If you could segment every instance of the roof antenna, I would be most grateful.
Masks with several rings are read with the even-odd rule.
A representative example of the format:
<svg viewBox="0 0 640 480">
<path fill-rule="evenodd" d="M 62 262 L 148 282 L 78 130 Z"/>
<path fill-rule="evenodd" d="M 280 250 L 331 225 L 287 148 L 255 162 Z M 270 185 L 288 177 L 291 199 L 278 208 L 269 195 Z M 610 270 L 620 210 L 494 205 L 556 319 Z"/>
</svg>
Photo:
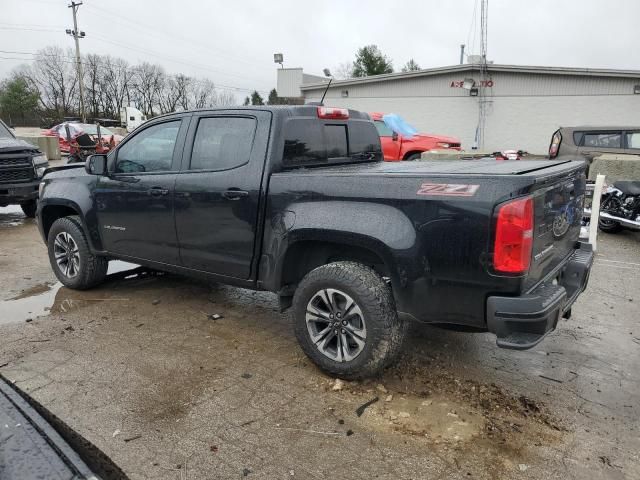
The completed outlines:
<svg viewBox="0 0 640 480">
<path fill-rule="evenodd" d="M 332 82 L 333 78 L 329 69 L 324 67 L 323 72 L 326 77 L 329 77 L 329 81 L 325 89 L 321 99 L 320 101 L 320 105 L 323 106 L 324 99 L 330 86 Z"/>
</svg>

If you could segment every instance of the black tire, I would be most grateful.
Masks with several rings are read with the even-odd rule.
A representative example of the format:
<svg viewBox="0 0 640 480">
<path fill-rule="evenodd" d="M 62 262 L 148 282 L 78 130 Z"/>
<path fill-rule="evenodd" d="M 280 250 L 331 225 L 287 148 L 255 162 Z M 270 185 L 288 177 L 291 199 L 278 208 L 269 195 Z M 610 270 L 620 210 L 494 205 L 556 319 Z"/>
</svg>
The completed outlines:
<svg viewBox="0 0 640 480">
<path fill-rule="evenodd" d="M 22 210 L 26 217 L 30 218 L 34 218 L 36 216 L 37 202 L 36 200 L 31 200 L 29 201 L 20 203 L 20 206 Z"/>
<path fill-rule="evenodd" d="M 83 290 L 91 288 L 101 283 L 107 274 L 108 264 L 108 259 L 104 257 L 93 255 L 90 250 L 86 236 L 82 228 L 80 218 L 76 216 L 68 216 L 56 220 L 51 227 L 48 236 L 48 250 L 50 263 L 55 275 L 62 284 L 69 288 Z M 61 234 L 70 236 L 73 241 L 66 244 L 76 244 L 73 250 L 77 252 L 78 262 L 75 275 L 66 274 L 56 260 L 56 252 L 60 253 L 60 247 L 56 245 L 56 240 Z"/>
<path fill-rule="evenodd" d="M 305 276 L 296 290 L 293 301 L 293 311 L 296 336 L 305 354 L 322 370 L 328 374 L 348 380 L 358 379 L 377 375 L 397 358 L 406 334 L 406 323 L 398 318 L 390 286 L 372 269 L 357 262 L 344 262 L 332 263 L 316 268 Z M 313 342 L 307 322 L 308 306 L 323 290 L 326 294 L 327 289 L 333 289 L 351 297 L 362 314 L 362 320 L 367 329 L 364 345 L 354 358 L 340 361 L 330 358 Z M 342 321 L 352 316 L 346 311 Z"/>
<path fill-rule="evenodd" d="M 603 232 L 612 234 L 620 232 L 624 228 L 619 222 L 611 221 L 613 220 L 603 219 L 599 218 L 598 223 L 598 228 Z"/>
<path fill-rule="evenodd" d="M 421 153 L 416 153 L 409 155 L 406 159 L 405 157 L 405 161 L 412 161 L 421 159 Z"/>
<path fill-rule="evenodd" d="M 599 216 L 598 223 L 598 227 L 602 232 L 614 234 L 619 232 L 623 230 L 623 226 L 618 222 L 600 217 Z M 621 206 L 620 201 L 617 197 L 609 196 L 604 198 L 602 202 L 601 211 L 617 210 Z"/>
</svg>

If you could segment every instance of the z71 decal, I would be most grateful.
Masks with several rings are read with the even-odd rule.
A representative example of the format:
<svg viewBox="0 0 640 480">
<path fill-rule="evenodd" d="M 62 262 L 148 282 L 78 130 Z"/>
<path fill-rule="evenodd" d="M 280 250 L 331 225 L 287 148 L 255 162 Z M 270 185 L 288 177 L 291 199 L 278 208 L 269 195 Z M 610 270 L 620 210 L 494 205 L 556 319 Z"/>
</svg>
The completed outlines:
<svg viewBox="0 0 640 480">
<path fill-rule="evenodd" d="M 458 184 L 445 184 L 423 183 L 417 192 L 418 195 L 427 195 L 450 196 L 456 196 L 467 197 L 474 196 L 480 185 Z"/>
</svg>

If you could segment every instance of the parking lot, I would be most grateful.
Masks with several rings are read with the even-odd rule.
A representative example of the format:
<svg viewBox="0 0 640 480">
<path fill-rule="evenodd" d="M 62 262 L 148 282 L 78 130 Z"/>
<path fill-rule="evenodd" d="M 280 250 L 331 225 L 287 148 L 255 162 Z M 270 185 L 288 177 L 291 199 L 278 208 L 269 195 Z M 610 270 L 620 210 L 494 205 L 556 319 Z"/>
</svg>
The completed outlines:
<svg viewBox="0 0 640 480">
<path fill-rule="evenodd" d="M 109 280 L 97 289 L 81 292 L 60 287 L 52 273 L 34 221 L 24 218 L 18 208 L 0 208 L 0 372 L 108 455 L 131 479 L 278 478 L 390 479 L 403 478 L 640 479 L 640 314 L 640 234 L 629 232 L 599 238 L 599 249 L 588 289 L 573 308 L 573 316 L 534 349 L 522 352 L 497 349 L 492 335 L 448 331 L 414 324 L 402 360 L 380 378 L 364 382 L 341 382 L 325 376 L 306 359 L 296 342 L 287 316 L 279 313 L 276 296 L 229 287 L 203 284 L 172 275 L 156 274 L 115 262 Z"/>
</svg>

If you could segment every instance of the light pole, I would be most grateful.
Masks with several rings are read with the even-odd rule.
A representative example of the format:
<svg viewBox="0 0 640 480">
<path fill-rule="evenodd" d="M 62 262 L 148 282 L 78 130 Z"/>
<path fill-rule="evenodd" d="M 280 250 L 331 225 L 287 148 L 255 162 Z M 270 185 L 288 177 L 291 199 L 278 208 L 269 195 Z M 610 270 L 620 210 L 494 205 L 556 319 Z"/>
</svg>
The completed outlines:
<svg viewBox="0 0 640 480">
<path fill-rule="evenodd" d="M 73 30 L 67 29 L 66 33 L 73 36 L 75 43 L 76 61 L 80 98 L 81 118 L 83 123 L 86 123 L 86 115 L 84 99 L 84 94 L 83 75 L 79 44 L 79 39 L 85 37 L 85 31 L 78 31 L 77 20 L 77 11 L 82 2 L 75 3 L 73 0 L 68 7 L 72 9 L 74 26 Z"/>
</svg>

